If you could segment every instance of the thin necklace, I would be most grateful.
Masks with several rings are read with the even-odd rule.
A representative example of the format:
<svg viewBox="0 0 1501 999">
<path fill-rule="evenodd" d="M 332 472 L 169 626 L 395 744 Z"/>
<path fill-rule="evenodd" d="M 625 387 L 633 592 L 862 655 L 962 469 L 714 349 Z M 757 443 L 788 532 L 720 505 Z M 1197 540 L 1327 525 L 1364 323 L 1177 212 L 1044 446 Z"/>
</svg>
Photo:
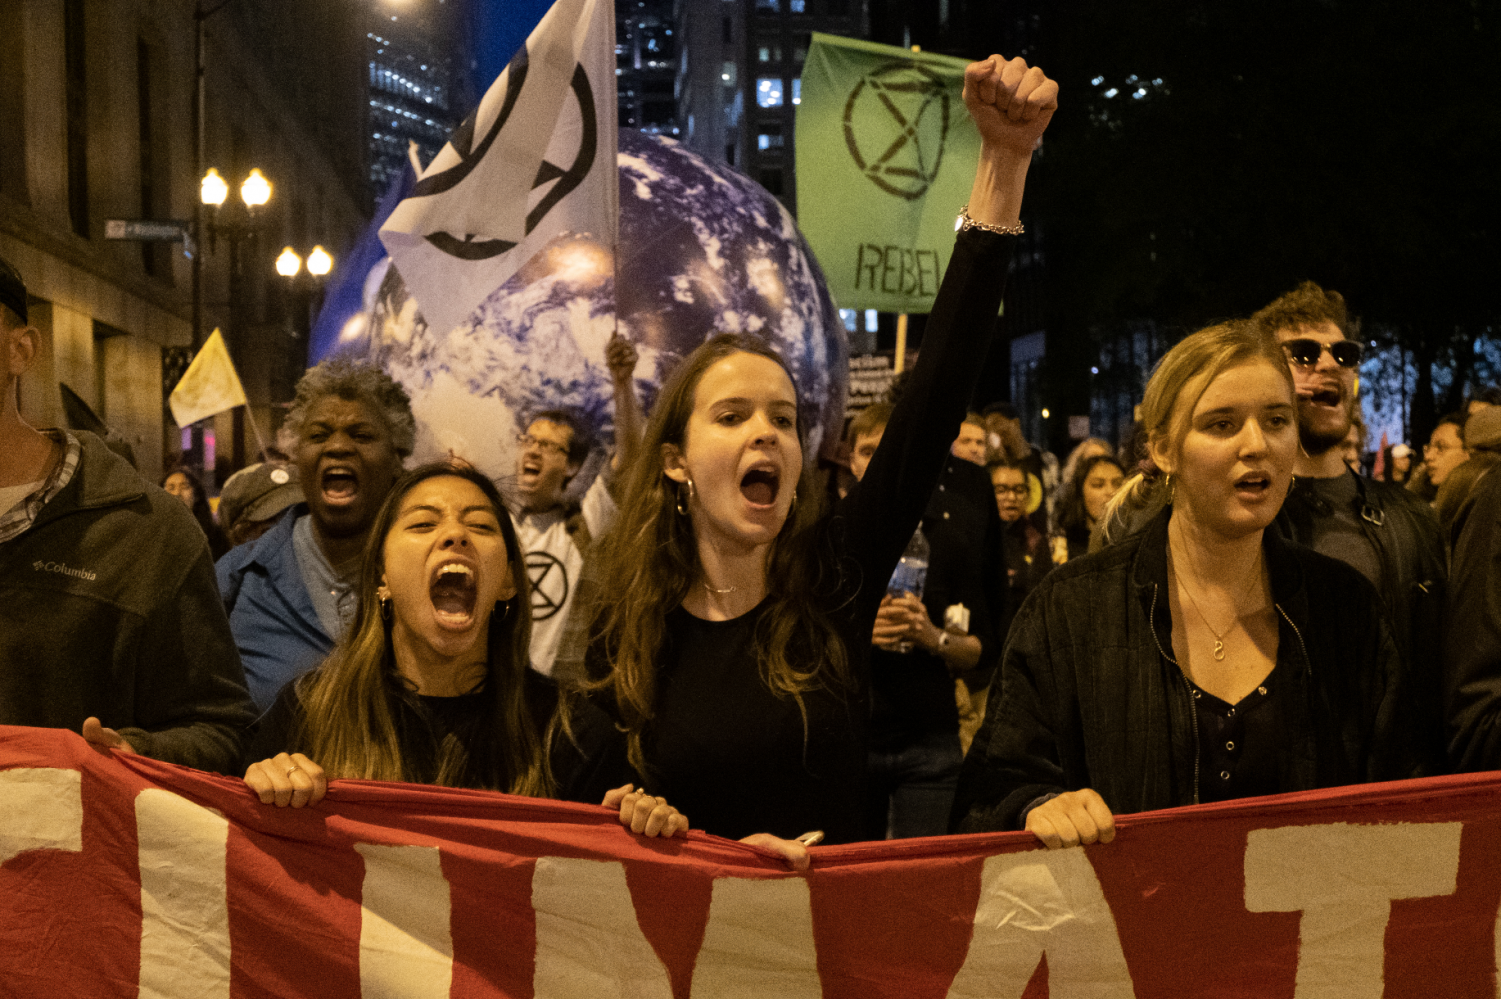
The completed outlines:
<svg viewBox="0 0 1501 999">
<path fill-rule="evenodd" d="M 1253 585 L 1261 578 L 1259 558 L 1256 570 L 1250 573 L 1250 582 L 1235 603 L 1235 616 L 1227 627 L 1224 632 L 1217 631 L 1198 605 L 1190 587 L 1184 584 L 1183 589 L 1189 598 L 1192 607 L 1216 639 L 1213 655 L 1218 662 L 1224 660 L 1224 636 L 1232 631 L 1241 618 L 1240 609 L 1241 604 L 1250 593 Z M 1193 570 L 1196 576 L 1199 575 L 1195 564 Z M 1194 557 L 1190 554 L 1186 557 L 1192 562 Z M 1169 553 L 1171 557 L 1171 543 L 1169 539 Z"/>
<path fill-rule="evenodd" d="M 702 582 L 705 589 L 711 594 L 719 596 L 727 595 L 736 591 L 740 588 L 734 585 L 721 589 L 713 587 L 709 584 L 707 580 L 703 580 Z"/>
</svg>

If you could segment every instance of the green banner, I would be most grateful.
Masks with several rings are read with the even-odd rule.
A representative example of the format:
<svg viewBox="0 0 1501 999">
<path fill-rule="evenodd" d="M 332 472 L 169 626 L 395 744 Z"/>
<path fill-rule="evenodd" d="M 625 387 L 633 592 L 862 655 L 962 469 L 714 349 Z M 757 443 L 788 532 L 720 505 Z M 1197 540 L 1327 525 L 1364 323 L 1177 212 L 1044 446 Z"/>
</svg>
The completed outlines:
<svg viewBox="0 0 1501 999">
<path fill-rule="evenodd" d="M 801 79 L 801 98 L 796 115 L 796 159 L 799 226 L 819 261 L 832 294 L 840 307 L 915 313 L 930 311 L 953 245 L 955 221 L 971 190 L 981 140 L 962 102 L 964 60 L 814 32 Z"/>
</svg>

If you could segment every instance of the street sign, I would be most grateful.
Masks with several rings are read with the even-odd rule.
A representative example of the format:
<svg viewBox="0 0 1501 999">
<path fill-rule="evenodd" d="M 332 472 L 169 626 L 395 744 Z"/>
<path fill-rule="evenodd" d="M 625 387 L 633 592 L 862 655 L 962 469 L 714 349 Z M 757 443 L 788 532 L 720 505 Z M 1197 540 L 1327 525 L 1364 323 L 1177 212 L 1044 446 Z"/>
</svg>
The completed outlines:
<svg viewBox="0 0 1501 999">
<path fill-rule="evenodd" d="M 106 239 L 119 240 L 177 242 L 187 240 L 190 228 L 190 222 L 178 220 L 129 220 L 111 219 L 106 221 L 105 232 Z"/>
</svg>

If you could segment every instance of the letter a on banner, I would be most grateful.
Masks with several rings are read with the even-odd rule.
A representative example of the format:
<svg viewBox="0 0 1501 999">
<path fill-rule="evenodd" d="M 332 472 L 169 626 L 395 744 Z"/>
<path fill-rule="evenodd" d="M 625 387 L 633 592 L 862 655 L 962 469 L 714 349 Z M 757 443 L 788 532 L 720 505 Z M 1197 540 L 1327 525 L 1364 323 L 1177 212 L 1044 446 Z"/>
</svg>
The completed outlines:
<svg viewBox="0 0 1501 999">
<path fill-rule="evenodd" d="M 1044 954 L 1048 961 L 1048 985 L 1051 999 L 1132 999 L 1135 993 L 1113 917 L 1094 870 L 1082 848 L 1053 851 L 1040 850 L 990 857 L 984 863 L 980 898 L 968 954 L 950 989 L 948 999 L 1020 999 Z"/>
<path fill-rule="evenodd" d="M 1453 894 L 1456 888 L 1463 822 L 1372 825 L 1327 824 L 1254 830 L 1248 834 L 1244 865 L 1246 910 L 1253 912 L 1301 912 L 1295 999 L 1380 999 L 1384 989 L 1385 938 L 1392 900 Z"/>
<path fill-rule="evenodd" d="M 618 224 L 617 107 L 615 80 L 615 18 L 612 0 L 557 0 L 469 117 L 454 133 L 380 230 L 380 237 L 431 329 L 441 335 L 458 324 L 551 239 L 566 232 L 591 233 L 614 248 Z"/>
</svg>

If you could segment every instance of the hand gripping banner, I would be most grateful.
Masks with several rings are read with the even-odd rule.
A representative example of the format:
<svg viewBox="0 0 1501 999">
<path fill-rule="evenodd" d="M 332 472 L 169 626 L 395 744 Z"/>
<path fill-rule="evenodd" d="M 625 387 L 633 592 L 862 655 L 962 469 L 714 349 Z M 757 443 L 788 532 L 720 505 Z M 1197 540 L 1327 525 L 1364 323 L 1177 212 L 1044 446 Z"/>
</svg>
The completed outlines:
<svg viewBox="0 0 1501 999">
<path fill-rule="evenodd" d="M 632 836 L 605 809 L 486 793 L 353 781 L 336 782 L 319 807 L 292 811 L 259 805 L 240 781 L 92 748 L 67 731 L 0 727 L 0 995 L 176 998 L 181 997 L 583 997 L 859 999 L 1201 997 L 1356 999 L 1496 996 L 1497 908 L 1501 897 L 1501 778 L 1495 775 L 1438 778 L 1121 817 L 1114 844 L 1048 852 L 1025 834 L 981 835 L 815 848 L 812 871 L 796 876 L 757 850 L 700 833 L 665 842 Z"/>
</svg>

